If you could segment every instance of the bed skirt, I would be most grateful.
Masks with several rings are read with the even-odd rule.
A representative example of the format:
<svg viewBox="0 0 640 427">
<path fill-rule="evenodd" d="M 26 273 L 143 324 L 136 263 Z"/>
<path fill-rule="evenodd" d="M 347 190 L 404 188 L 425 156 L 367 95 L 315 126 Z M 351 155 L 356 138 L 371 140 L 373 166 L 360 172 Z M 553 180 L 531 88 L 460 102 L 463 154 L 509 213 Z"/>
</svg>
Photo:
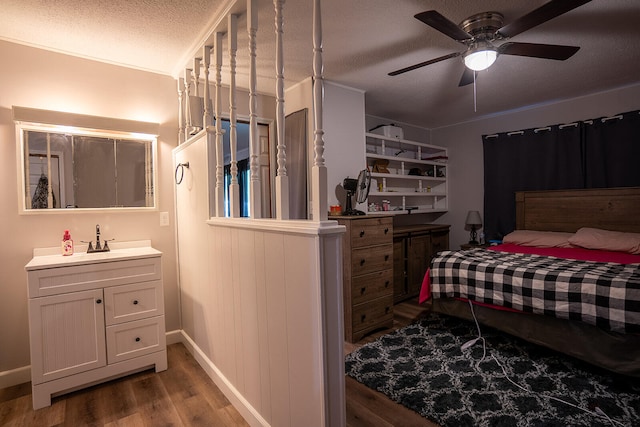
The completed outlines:
<svg viewBox="0 0 640 427">
<path fill-rule="evenodd" d="M 632 334 L 622 334 L 604 330 L 582 322 L 562 319 L 527 313 L 500 311 L 474 304 L 474 310 L 479 323 L 507 333 L 533 343 L 544 346 L 616 373 L 629 376 L 640 377 L 640 335 Z M 431 309 L 435 312 L 453 316 L 469 320 L 473 319 L 468 302 L 455 299 L 446 298 L 430 300 Z"/>
</svg>

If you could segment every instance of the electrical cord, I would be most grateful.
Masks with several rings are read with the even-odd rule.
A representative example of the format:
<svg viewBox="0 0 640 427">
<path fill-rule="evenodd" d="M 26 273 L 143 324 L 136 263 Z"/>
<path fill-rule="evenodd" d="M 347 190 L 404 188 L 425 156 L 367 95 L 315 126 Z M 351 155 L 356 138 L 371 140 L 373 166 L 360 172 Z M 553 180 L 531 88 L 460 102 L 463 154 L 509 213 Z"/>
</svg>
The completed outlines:
<svg viewBox="0 0 640 427">
<path fill-rule="evenodd" d="M 537 394 L 583 411 L 584 412 L 607 420 L 613 426 L 620 426 L 624 427 L 624 424 L 609 417 L 602 409 L 595 405 L 593 411 L 555 397 L 535 392 L 517 383 L 510 378 L 505 368 L 498 360 L 494 354 L 490 354 L 492 358 L 501 369 L 506 379 L 513 385 L 527 393 L 532 394 Z M 470 308 L 478 333 L 478 337 L 466 342 L 461 346 L 461 350 L 464 351 L 475 345 L 478 341 L 482 341 L 483 347 L 483 356 L 475 365 L 476 369 L 479 369 L 479 366 L 486 357 L 486 341 L 484 337 L 482 337 L 481 330 L 471 300 L 468 300 Z"/>
</svg>

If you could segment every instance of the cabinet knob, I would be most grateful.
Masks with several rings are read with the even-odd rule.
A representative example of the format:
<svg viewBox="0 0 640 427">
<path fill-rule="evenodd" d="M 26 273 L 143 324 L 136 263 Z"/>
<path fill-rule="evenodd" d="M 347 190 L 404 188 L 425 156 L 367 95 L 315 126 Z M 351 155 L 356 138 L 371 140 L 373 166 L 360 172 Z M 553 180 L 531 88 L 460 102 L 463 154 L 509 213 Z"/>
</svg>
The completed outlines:
<svg viewBox="0 0 640 427">
<path fill-rule="evenodd" d="M 366 318 L 366 315 L 364 314 L 362 315 L 361 316 L 361 322 L 364 322 Z"/>
<path fill-rule="evenodd" d="M 363 287 L 361 289 L 361 295 L 363 295 L 365 293 L 366 289 L 367 288 Z"/>
<path fill-rule="evenodd" d="M 385 307 L 385 314 L 388 314 L 390 310 L 390 307 Z"/>
<path fill-rule="evenodd" d="M 365 231 L 363 230 L 361 231 L 360 232 L 360 237 L 363 237 L 365 235 Z"/>
<path fill-rule="evenodd" d="M 101 304 L 102 303 L 102 299 L 97 299 L 96 302 L 97 304 Z"/>
<path fill-rule="evenodd" d="M 360 264 L 360 266 L 363 266 L 365 263 L 365 259 L 361 259 Z"/>
<path fill-rule="evenodd" d="M 384 234 L 388 234 L 389 229 L 387 228 L 384 229 Z"/>
<path fill-rule="evenodd" d="M 133 305 L 138 305 L 139 301 L 138 303 L 138 300 L 133 300 Z"/>
<path fill-rule="evenodd" d="M 385 254 L 384 260 L 387 261 L 388 261 L 390 256 L 387 254 L 386 256 Z"/>
<path fill-rule="evenodd" d="M 390 283 L 388 279 L 386 282 L 385 280 L 385 287 L 388 287 Z"/>
<path fill-rule="evenodd" d="M 141 340 L 141 338 L 140 337 L 136 337 L 135 340 L 136 342 L 140 342 Z"/>
</svg>

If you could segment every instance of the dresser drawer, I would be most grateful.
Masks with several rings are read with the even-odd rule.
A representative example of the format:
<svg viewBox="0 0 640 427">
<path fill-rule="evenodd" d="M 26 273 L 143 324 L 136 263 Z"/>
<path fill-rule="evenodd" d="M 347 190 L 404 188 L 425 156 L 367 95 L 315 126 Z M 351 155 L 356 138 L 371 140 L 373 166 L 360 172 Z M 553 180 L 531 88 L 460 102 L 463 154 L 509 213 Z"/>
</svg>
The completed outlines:
<svg viewBox="0 0 640 427">
<path fill-rule="evenodd" d="M 162 282 L 159 280 L 146 282 L 110 287 L 104 289 L 105 309 L 105 321 L 108 326 L 124 322 L 162 315 L 164 310 Z"/>
<path fill-rule="evenodd" d="M 356 305 L 367 301 L 385 296 L 390 296 L 393 292 L 393 270 L 387 269 L 375 273 L 354 277 L 351 286 L 351 290 L 352 304 Z"/>
<path fill-rule="evenodd" d="M 360 331 L 378 327 L 385 324 L 390 327 L 393 320 L 393 299 L 391 294 L 387 297 L 382 297 L 363 304 L 354 305 L 352 313 L 352 323 L 354 333 Z"/>
<path fill-rule="evenodd" d="M 358 248 L 372 245 L 391 244 L 393 236 L 392 218 L 374 218 L 372 219 L 368 219 L 352 221 L 352 224 L 350 236 L 352 248 Z"/>
<path fill-rule="evenodd" d="M 165 320 L 163 315 L 151 318 L 129 322 L 107 327 L 106 329 L 107 347 L 107 362 L 111 364 L 134 358 L 139 356 L 164 350 L 166 347 L 166 340 L 164 324 Z"/>
<path fill-rule="evenodd" d="M 389 245 L 384 245 L 358 249 L 352 251 L 351 262 L 352 268 L 351 275 L 355 276 L 393 268 L 393 247 L 390 243 Z"/>
</svg>

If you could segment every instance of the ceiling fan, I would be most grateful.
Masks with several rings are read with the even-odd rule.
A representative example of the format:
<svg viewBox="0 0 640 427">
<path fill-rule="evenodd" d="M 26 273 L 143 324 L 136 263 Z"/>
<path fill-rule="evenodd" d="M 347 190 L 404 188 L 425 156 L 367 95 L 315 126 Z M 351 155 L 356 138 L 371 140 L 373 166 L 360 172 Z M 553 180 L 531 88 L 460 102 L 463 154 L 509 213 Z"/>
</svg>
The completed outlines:
<svg viewBox="0 0 640 427">
<path fill-rule="evenodd" d="M 492 65 L 499 55 L 514 55 L 559 60 L 566 60 L 576 53 L 580 48 L 575 46 L 555 45 L 532 43 L 506 42 L 510 38 L 587 3 L 592 0 L 552 0 L 547 3 L 510 23 L 503 26 L 503 15 L 497 12 L 485 12 L 476 14 L 466 19 L 457 25 L 435 10 L 426 11 L 415 15 L 417 19 L 455 40 L 463 44 L 468 48 L 464 51 L 452 53 L 391 72 L 389 76 L 394 76 L 445 60 L 462 56 L 466 67 L 458 86 L 464 86 L 474 82 L 475 72 L 486 69 Z"/>
</svg>

